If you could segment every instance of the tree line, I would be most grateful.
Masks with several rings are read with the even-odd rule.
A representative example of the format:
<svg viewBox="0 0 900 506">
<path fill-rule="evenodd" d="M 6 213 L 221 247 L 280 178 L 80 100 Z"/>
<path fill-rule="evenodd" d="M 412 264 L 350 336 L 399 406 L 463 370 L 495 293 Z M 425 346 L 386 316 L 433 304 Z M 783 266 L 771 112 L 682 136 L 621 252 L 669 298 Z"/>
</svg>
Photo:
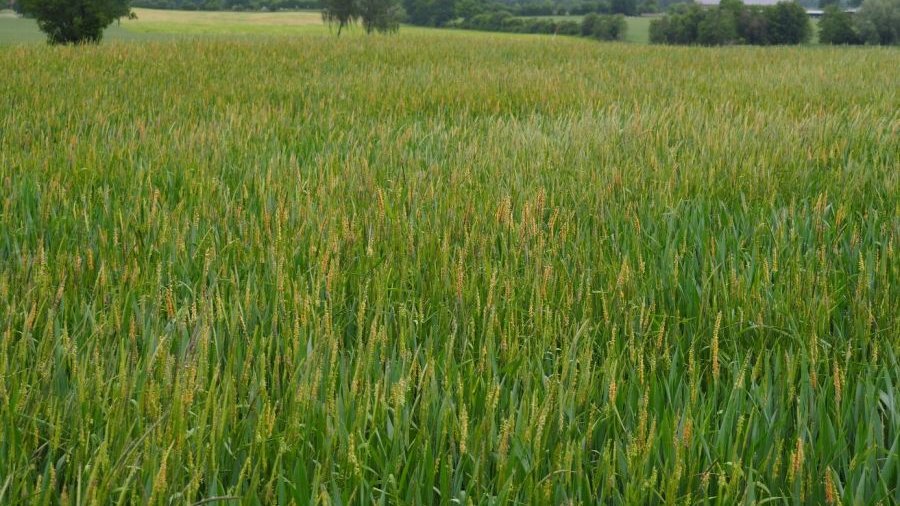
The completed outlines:
<svg viewBox="0 0 900 506">
<path fill-rule="evenodd" d="M 813 33 L 813 28 L 806 10 L 796 1 L 782 1 L 773 6 L 746 6 L 739 0 L 722 0 L 717 7 L 706 8 L 694 3 L 674 5 L 667 15 L 652 21 L 650 25 L 650 41 L 657 44 L 702 45 L 709 46 L 739 44 L 760 45 L 791 45 L 809 42 Z M 821 43 L 836 44 L 900 44 L 900 0 L 865 0 L 856 15 L 843 10 L 835 0 L 825 0 L 825 12 L 819 24 L 819 39 Z"/>
<path fill-rule="evenodd" d="M 583 36 L 601 40 L 622 40 L 627 28 L 621 11 L 635 8 L 637 0 L 600 0 L 591 5 L 605 12 L 617 12 L 613 15 L 586 14 L 581 21 L 521 17 L 509 5 L 527 6 L 532 4 L 520 2 L 503 3 L 499 0 L 134 0 L 134 5 L 162 7 L 166 5 L 198 9 L 218 5 L 222 8 L 296 8 L 316 2 L 321 6 L 324 21 L 337 26 L 338 36 L 347 26 L 360 22 L 367 33 L 397 31 L 401 22 L 429 26 L 443 26 L 478 30 Z M 650 39 L 652 43 L 694 45 L 749 44 L 753 45 L 800 44 L 810 40 L 813 29 L 805 9 L 795 1 L 785 1 L 769 7 L 747 6 L 740 0 L 722 0 L 718 6 L 709 9 L 693 3 L 675 4 L 667 15 L 653 20 L 650 25 Z M 107 26 L 117 19 L 131 15 L 129 0 L 17 0 L 11 5 L 18 10 L 35 18 L 51 43 L 98 42 Z M 855 16 L 840 9 L 836 0 L 821 0 L 826 6 L 820 25 L 820 42 L 832 44 L 900 44 L 900 0 L 865 0 Z M 568 3 L 577 7 L 584 3 Z"/>
<path fill-rule="evenodd" d="M 525 3 L 503 2 L 495 0 L 323 0 L 323 19 L 337 26 L 339 35 L 346 26 L 360 20 L 367 31 L 389 31 L 395 29 L 400 21 L 419 26 L 442 27 L 518 33 L 552 34 L 584 36 L 602 40 L 620 40 L 624 38 L 626 26 L 623 14 L 633 12 L 637 7 L 637 0 L 626 0 L 596 1 L 589 4 L 575 3 L 569 4 L 577 7 L 587 5 L 607 15 L 601 15 L 589 10 L 581 21 L 528 17 L 524 13 L 531 4 Z"/>
<path fill-rule="evenodd" d="M 564 19 L 557 20 L 537 17 L 517 17 L 506 11 L 484 13 L 476 15 L 471 18 L 454 20 L 446 25 L 447 27 L 486 31 L 517 33 L 564 35 L 573 36 L 581 36 L 606 41 L 623 40 L 627 30 L 627 24 L 623 15 L 602 15 L 591 13 L 585 16 L 579 21 Z"/>
<path fill-rule="evenodd" d="M 832 4 L 825 7 L 825 12 L 819 23 L 819 41 L 822 43 L 844 45 L 869 44 L 892 45 L 900 45 L 900 0 L 865 0 L 857 13 L 853 14 L 840 9 L 838 5 Z"/>
<path fill-rule="evenodd" d="M 402 0 L 408 23 L 415 25 L 440 27 L 449 25 L 458 26 L 465 23 L 477 29 L 482 29 L 486 25 L 491 25 L 493 30 L 500 30 L 502 20 L 512 18 L 542 16 L 559 16 L 597 14 L 619 14 L 630 16 L 657 11 L 657 0 L 471 0 Z M 532 28 L 539 34 L 547 25 L 533 24 L 526 31 Z M 571 25 L 563 24 L 563 30 L 570 29 Z M 506 21 L 514 24 L 518 22 Z"/>
<path fill-rule="evenodd" d="M 463 3 L 463 7 L 473 7 L 477 10 L 486 11 L 505 11 L 517 16 L 557 16 L 586 15 L 591 13 L 604 14 L 620 14 L 631 16 L 657 12 L 659 8 L 658 0 L 590 0 L 568 1 L 536 0 L 525 0 L 513 2 L 498 1 L 492 2 L 479 2 Z M 461 14 L 466 14 L 465 9 L 461 9 Z"/>
<path fill-rule="evenodd" d="M 706 8 L 694 3 L 675 5 L 666 16 L 653 20 L 650 25 L 650 41 L 654 43 L 692 45 L 719 45 L 734 44 L 773 45 L 800 44 L 808 41 L 812 33 L 812 26 L 805 10 L 798 2 L 780 2 L 773 6 L 746 6 L 739 0 L 722 0 L 718 7 Z"/>
</svg>

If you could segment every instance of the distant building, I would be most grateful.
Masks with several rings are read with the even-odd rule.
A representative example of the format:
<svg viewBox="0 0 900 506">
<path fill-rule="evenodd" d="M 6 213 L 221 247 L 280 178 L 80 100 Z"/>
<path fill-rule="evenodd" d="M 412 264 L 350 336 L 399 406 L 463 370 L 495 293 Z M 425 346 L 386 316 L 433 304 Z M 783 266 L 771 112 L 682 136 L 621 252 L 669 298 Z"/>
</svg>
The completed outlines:
<svg viewBox="0 0 900 506">
<path fill-rule="evenodd" d="M 824 9 L 805 9 L 808 15 L 813 18 L 821 18 L 824 14 Z M 841 11 L 851 14 L 855 14 L 860 9 L 856 8 L 845 8 Z"/>
</svg>

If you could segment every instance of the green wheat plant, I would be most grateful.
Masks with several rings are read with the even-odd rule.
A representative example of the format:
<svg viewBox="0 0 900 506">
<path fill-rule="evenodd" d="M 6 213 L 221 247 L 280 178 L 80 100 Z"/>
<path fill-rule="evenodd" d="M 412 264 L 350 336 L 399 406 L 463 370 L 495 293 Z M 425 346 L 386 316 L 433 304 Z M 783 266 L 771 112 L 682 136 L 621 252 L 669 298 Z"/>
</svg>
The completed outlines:
<svg viewBox="0 0 900 506">
<path fill-rule="evenodd" d="M 727 48 L 707 50 L 595 43 L 576 39 L 420 32 L 392 37 L 185 40 L 86 47 L 15 46 L 0 55 L 0 504 L 764 504 L 897 504 L 900 500 L 900 93 L 900 52 L 882 48 Z"/>
</svg>

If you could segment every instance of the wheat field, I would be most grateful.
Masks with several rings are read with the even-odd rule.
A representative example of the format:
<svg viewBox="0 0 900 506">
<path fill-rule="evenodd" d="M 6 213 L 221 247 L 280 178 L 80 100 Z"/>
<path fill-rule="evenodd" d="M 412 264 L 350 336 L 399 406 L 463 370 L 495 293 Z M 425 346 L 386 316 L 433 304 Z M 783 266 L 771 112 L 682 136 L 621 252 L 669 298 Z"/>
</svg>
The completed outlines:
<svg viewBox="0 0 900 506">
<path fill-rule="evenodd" d="M 900 500 L 900 242 L 900 51 L 881 48 L 677 48 L 595 43 L 576 39 L 418 32 L 386 37 L 185 40 L 70 48 L 15 46 L 0 54 L 0 504 L 897 504 Z"/>
</svg>

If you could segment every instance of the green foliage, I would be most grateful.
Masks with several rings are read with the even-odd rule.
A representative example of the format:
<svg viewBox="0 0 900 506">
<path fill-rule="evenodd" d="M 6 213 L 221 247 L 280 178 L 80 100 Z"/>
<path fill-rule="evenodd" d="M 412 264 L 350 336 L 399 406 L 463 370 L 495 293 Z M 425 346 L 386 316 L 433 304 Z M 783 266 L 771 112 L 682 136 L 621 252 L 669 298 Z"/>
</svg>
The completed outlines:
<svg viewBox="0 0 900 506">
<path fill-rule="evenodd" d="M 702 45 L 722 45 L 734 43 L 738 39 L 737 20 L 733 13 L 721 8 L 713 10 L 705 14 L 697 27 L 697 42 Z"/>
<path fill-rule="evenodd" d="M 409 32 L 402 37 L 193 40 L 61 50 L 35 45 L 0 52 L 4 110 L 0 117 L 0 485 L 0 504 L 413 504 L 896 504 L 900 432 L 900 277 L 897 167 L 896 52 L 870 49 L 738 48 L 702 50 L 590 43 L 579 39 Z"/>
<path fill-rule="evenodd" d="M 556 34 L 563 35 L 576 36 L 581 34 L 581 25 L 579 22 L 572 20 L 565 20 L 556 22 Z"/>
<path fill-rule="evenodd" d="M 576 15 L 584 15 L 592 13 L 605 14 L 611 13 L 611 6 L 609 1 L 605 0 L 585 0 L 574 5 L 567 11 L 571 14 Z"/>
<path fill-rule="evenodd" d="M 324 21 L 329 24 L 337 24 L 337 35 L 339 36 L 344 28 L 356 22 L 359 16 L 359 0 L 323 0 L 323 5 L 322 16 Z"/>
<path fill-rule="evenodd" d="M 855 18 L 857 29 L 862 39 L 868 44 L 895 45 L 900 44 L 900 0 L 865 0 Z"/>
<path fill-rule="evenodd" d="M 600 16 L 595 13 L 586 14 L 582 19 L 580 27 L 580 34 L 585 37 L 589 37 L 593 35 L 595 27 L 595 24 L 599 22 Z"/>
<path fill-rule="evenodd" d="M 638 14 L 650 14 L 657 13 L 659 10 L 657 0 L 644 0 L 639 3 L 637 8 Z"/>
<path fill-rule="evenodd" d="M 98 43 L 102 38 L 104 29 L 117 19 L 129 15 L 129 0 L 19 0 L 19 7 L 23 13 L 36 19 L 40 28 L 46 35 L 50 44 Z"/>
<path fill-rule="evenodd" d="M 623 40 L 626 34 L 627 26 L 623 15 L 614 15 L 606 16 L 594 14 L 588 14 L 582 20 L 580 32 L 582 36 L 608 41 L 619 40 Z"/>
<path fill-rule="evenodd" d="M 485 4 L 479 0 L 457 0 L 455 3 L 455 15 L 459 18 L 466 19 L 470 19 L 479 14 L 483 13 L 486 9 Z"/>
<path fill-rule="evenodd" d="M 767 39 L 769 44 L 786 45 L 794 45 L 808 42 L 811 36 L 812 28 L 809 18 L 804 8 L 798 2 L 793 1 L 789 2 L 780 2 L 765 10 L 767 21 Z"/>
<path fill-rule="evenodd" d="M 477 15 L 469 20 L 465 20 L 461 26 L 463 28 L 488 31 L 501 31 L 507 26 L 511 31 L 518 31 L 522 30 L 526 23 L 522 19 L 513 17 L 512 14 L 506 11 L 495 11 L 497 12 L 484 13 Z"/>
<path fill-rule="evenodd" d="M 426 26 L 442 26 L 457 17 L 455 9 L 455 0 L 403 0 L 403 6 L 410 22 L 415 25 Z"/>
<path fill-rule="evenodd" d="M 139 7 L 162 9 L 193 10 L 267 10 L 310 9 L 321 9 L 321 0 L 132 0 L 132 6 Z"/>
<path fill-rule="evenodd" d="M 611 13 L 616 14 L 621 14 L 631 16 L 638 15 L 637 0 L 610 0 Z"/>
<path fill-rule="evenodd" d="M 405 15 L 397 0 L 324 0 L 324 7 L 322 14 L 323 19 L 327 24 L 338 24 L 337 35 L 339 36 L 344 28 L 360 20 L 366 33 L 370 34 L 374 32 L 391 33 L 398 31 L 400 22 L 404 19 Z"/>
<path fill-rule="evenodd" d="M 738 33 L 740 38 L 740 42 L 752 45 L 766 45 L 770 43 L 767 11 L 767 7 L 751 7 L 749 6 L 742 9 L 739 15 L 738 22 Z"/>
<path fill-rule="evenodd" d="M 476 15 L 470 19 L 455 23 L 450 26 L 476 30 L 515 33 L 547 34 L 592 37 L 601 40 L 623 40 L 627 31 L 627 26 L 624 16 L 618 15 L 599 15 L 592 13 L 582 18 L 580 23 L 572 20 L 529 17 L 517 17 L 506 11 L 498 11 Z"/>
<path fill-rule="evenodd" d="M 861 38 L 857 32 L 850 14 L 842 11 L 837 5 L 831 4 L 824 9 L 824 13 L 818 24 L 819 36 L 820 43 L 845 45 L 862 43 Z"/>
<path fill-rule="evenodd" d="M 669 14 L 652 20 L 650 26 L 650 42 L 660 44 L 696 44 L 698 40 L 698 31 L 700 23 L 710 11 L 706 11 L 699 5 L 691 3 L 689 4 L 678 4 L 672 7 Z"/>
<path fill-rule="evenodd" d="M 376 32 L 387 33 L 393 33 L 398 31 L 400 22 L 404 16 L 402 9 L 396 0 L 358 0 L 359 4 L 359 14 L 364 30 L 368 33 Z"/>
<path fill-rule="evenodd" d="M 674 6 L 667 16 L 653 20 L 650 27 L 650 39 L 652 43 L 669 44 L 685 44 L 718 45 L 743 43 L 757 45 L 782 44 L 799 44 L 809 41 L 812 28 L 804 8 L 795 2 L 781 2 L 771 7 L 746 7 L 738 0 L 727 0 L 715 8 L 705 9 L 695 4 L 682 4 Z"/>
</svg>

